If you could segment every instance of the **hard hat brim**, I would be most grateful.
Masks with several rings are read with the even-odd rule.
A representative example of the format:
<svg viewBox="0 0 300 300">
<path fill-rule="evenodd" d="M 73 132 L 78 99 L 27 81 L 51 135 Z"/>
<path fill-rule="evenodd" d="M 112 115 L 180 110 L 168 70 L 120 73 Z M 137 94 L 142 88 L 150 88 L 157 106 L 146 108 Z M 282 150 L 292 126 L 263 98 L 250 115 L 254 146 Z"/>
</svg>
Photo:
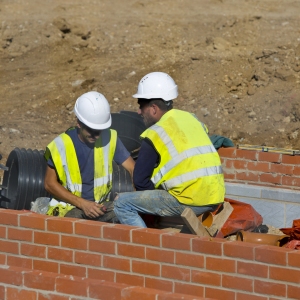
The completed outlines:
<svg viewBox="0 0 300 300">
<path fill-rule="evenodd" d="M 110 117 L 108 121 L 106 123 L 102 124 L 96 124 L 89 122 L 86 120 L 82 118 L 79 118 L 79 116 L 76 117 L 80 120 L 78 121 L 80 121 L 85 125 L 90 128 L 96 130 L 103 130 L 109 128 L 111 125 L 112 121 L 111 114 Z"/>
</svg>

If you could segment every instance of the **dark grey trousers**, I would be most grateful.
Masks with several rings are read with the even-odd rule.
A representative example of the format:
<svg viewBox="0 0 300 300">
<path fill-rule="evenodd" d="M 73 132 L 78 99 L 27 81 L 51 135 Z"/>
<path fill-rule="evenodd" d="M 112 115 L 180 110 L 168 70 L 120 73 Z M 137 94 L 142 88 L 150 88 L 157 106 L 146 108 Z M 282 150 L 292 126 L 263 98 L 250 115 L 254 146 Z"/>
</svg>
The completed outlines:
<svg viewBox="0 0 300 300">
<path fill-rule="evenodd" d="M 105 206 L 106 210 L 106 211 L 103 215 L 96 218 L 90 218 L 86 216 L 84 212 L 80 209 L 76 207 L 70 210 L 65 216 L 65 217 L 82 219 L 93 220 L 102 222 L 115 223 L 120 223 L 114 212 L 114 201 L 106 201 L 102 203 Z"/>
</svg>

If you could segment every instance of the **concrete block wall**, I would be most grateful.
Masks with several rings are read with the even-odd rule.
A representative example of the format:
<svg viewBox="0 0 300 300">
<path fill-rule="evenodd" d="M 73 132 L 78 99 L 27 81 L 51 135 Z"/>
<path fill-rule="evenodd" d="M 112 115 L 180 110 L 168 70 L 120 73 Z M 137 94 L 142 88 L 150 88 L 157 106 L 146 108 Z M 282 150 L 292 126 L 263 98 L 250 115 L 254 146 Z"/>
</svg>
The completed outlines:
<svg viewBox="0 0 300 300">
<path fill-rule="evenodd" d="M 227 300 L 249 300 L 300 299 L 300 251 L 272 246 L 245 243 L 213 238 L 201 238 L 194 235 L 167 232 L 162 230 L 148 229 L 83 220 L 45 216 L 25 211 L 19 211 L 0 209 L 0 299 L 77 300 L 82 299 L 143 299 L 155 300 L 170 299 L 192 299 L 207 298 Z M 106 296 L 111 286 L 112 298 Z M 97 286 L 99 293 L 95 295 Z"/>
<path fill-rule="evenodd" d="M 220 153 L 226 184 L 226 197 L 248 203 L 254 207 L 263 217 L 263 223 L 279 228 L 287 227 L 291 227 L 294 219 L 300 219 L 300 156 L 294 156 L 282 154 L 232 148 L 221 148 L 218 152 Z"/>
</svg>

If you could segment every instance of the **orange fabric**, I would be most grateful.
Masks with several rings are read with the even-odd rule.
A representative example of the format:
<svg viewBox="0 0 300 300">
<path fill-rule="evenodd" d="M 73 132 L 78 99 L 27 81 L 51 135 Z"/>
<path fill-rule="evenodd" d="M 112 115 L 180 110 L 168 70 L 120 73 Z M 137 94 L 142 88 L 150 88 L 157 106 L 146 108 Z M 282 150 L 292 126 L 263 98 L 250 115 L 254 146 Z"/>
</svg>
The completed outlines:
<svg viewBox="0 0 300 300">
<path fill-rule="evenodd" d="M 257 227 L 262 224 L 263 220 L 262 216 L 249 204 L 245 203 L 235 200 L 225 198 L 225 201 L 229 202 L 233 208 L 233 210 L 229 217 L 221 229 L 216 236 L 221 238 L 229 235 L 234 234 L 239 230 L 252 231 Z"/>
</svg>

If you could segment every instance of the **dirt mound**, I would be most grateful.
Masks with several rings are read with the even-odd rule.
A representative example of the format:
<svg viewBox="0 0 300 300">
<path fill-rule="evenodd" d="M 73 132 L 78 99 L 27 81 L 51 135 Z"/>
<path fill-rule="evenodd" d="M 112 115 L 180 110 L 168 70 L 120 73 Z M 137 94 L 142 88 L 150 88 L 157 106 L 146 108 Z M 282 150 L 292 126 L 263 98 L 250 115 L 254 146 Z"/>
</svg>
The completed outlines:
<svg viewBox="0 0 300 300">
<path fill-rule="evenodd" d="M 108 1 L 76 0 L 63 4 L 57 0 L 41 2 L 37 0 L 27 1 L 14 1 L 2 0 L 0 10 L 0 26 L 1 98 L 0 152 L 3 156 L 1 163 L 5 163 L 8 155 L 15 147 L 23 148 L 42 149 L 57 135 L 74 123 L 73 106 L 77 97 L 90 90 L 96 90 L 104 94 L 110 102 L 112 111 L 137 110 L 136 100 L 132 98 L 141 77 L 152 71 L 163 71 L 169 73 L 178 84 L 180 96 L 175 102 L 175 107 L 193 112 L 208 126 L 210 133 L 227 136 L 236 143 L 273 146 L 299 149 L 300 108 L 299 104 L 300 60 L 300 2 L 291 0 L 266 0 L 262 1 L 232 0 L 185 0 L 173 0 L 153 1 L 148 0 Z"/>
</svg>

